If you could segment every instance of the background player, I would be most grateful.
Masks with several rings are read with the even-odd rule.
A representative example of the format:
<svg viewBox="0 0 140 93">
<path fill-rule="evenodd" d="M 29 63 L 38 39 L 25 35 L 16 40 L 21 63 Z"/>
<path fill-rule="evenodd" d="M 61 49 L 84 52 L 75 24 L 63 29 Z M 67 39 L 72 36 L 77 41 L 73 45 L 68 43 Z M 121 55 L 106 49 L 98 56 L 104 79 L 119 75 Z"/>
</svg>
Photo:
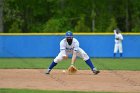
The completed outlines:
<svg viewBox="0 0 140 93">
<path fill-rule="evenodd" d="M 79 47 L 79 43 L 77 39 L 73 38 L 73 33 L 71 31 L 67 31 L 69 32 L 66 32 L 65 37 L 60 43 L 60 53 L 58 55 L 53 61 L 50 65 L 48 69 L 47 70 L 46 74 L 50 74 L 50 72 L 53 68 L 53 67 L 57 65 L 57 63 L 63 60 L 63 59 L 67 59 L 69 54 L 73 54 L 72 55 L 71 65 L 73 65 L 76 60 L 77 55 L 78 56 L 82 58 L 91 69 L 91 70 L 94 74 L 98 74 L 100 71 L 97 70 L 94 66 L 89 57 L 85 52 L 84 50 Z"/>
<path fill-rule="evenodd" d="M 116 57 L 116 53 L 117 53 L 119 49 L 120 56 L 121 58 L 123 53 L 122 44 L 123 37 L 122 34 L 120 32 L 119 28 L 116 28 L 114 31 L 115 39 L 114 52 L 114 57 Z"/>
</svg>

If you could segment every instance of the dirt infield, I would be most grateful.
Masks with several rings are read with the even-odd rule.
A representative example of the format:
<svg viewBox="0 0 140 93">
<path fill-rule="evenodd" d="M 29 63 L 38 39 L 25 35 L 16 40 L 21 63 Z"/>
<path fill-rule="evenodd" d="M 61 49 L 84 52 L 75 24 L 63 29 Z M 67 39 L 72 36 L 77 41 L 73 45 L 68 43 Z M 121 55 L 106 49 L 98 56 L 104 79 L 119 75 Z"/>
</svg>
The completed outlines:
<svg viewBox="0 0 140 93">
<path fill-rule="evenodd" d="M 140 92 L 140 71 L 100 71 L 102 72 L 98 75 L 93 75 L 90 70 L 82 70 L 78 71 L 75 75 L 70 75 L 66 72 L 67 73 L 63 73 L 62 70 L 53 70 L 51 74 L 50 75 L 46 75 L 44 74 L 44 70 L 40 69 L 0 69 L 0 88 L 16 88 L 20 89 L 24 88 L 29 89 L 34 89 L 53 90 L 64 90 L 83 91 L 97 91 L 124 92 L 129 92 L 131 93 L 136 92 Z"/>
</svg>

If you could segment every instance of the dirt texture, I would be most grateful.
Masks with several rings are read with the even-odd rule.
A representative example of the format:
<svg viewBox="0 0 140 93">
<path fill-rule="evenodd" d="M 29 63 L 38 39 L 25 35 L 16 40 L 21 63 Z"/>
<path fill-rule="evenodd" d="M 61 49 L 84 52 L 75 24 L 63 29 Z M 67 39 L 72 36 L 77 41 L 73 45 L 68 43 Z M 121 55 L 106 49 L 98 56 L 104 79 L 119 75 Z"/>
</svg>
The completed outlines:
<svg viewBox="0 0 140 93">
<path fill-rule="evenodd" d="M 8 88 L 27 89 L 32 89 L 51 90 L 58 90 L 77 91 L 97 91 L 116 92 L 128 92 L 133 93 L 137 92 L 140 93 L 140 71 L 116 71 L 102 70 L 100 74 L 96 75 L 95 75 L 89 70 L 79 70 L 76 74 L 70 75 L 68 73 L 61 70 L 57 70 L 57 69 L 52 70 L 51 74 L 49 75 L 44 74 L 46 70 L 42 69 L 0 69 L 0 88 Z"/>
</svg>

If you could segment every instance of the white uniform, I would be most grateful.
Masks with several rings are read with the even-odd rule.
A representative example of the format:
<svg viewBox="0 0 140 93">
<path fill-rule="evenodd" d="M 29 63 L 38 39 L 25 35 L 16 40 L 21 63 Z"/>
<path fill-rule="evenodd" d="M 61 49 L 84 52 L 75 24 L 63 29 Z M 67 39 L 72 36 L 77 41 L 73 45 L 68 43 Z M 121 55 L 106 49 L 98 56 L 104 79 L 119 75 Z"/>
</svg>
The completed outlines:
<svg viewBox="0 0 140 93">
<path fill-rule="evenodd" d="M 123 53 L 122 43 L 123 37 L 121 33 L 118 33 L 117 35 L 116 30 L 114 30 L 115 38 L 115 44 L 114 49 L 114 53 L 118 53 L 117 52 L 119 49 L 119 53 Z M 118 37 L 119 40 L 117 40 Z"/>
<path fill-rule="evenodd" d="M 60 52 L 56 58 L 54 60 L 55 63 L 57 63 L 63 60 L 63 56 L 68 56 L 68 55 L 73 53 L 73 51 L 77 51 L 77 56 L 81 57 L 82 59 L 86 61 L 87 59 L 88 61 L 89 57 L 85 52 L 84 50 L 79 47 L 79 43 L 77 39 L 73 38 L 72 44 L 70 46 L 67 42 L 65 37 L 62 41 L 61 39 L 60 46 Z"/>
</svg>

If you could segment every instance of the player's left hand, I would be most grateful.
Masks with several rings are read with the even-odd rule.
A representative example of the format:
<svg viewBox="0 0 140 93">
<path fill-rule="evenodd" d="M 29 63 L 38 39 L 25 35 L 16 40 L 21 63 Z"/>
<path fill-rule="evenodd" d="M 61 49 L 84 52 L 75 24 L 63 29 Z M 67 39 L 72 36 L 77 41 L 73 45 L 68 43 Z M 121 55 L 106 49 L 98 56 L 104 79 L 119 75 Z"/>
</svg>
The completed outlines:
<svg viewBox="0 0 140 93">
<path fill-rule="evenodd" d="M 68 59 L 68 56 L 63 56 L 63 59 Z"/>
<path fill-rule="evenodd" d="M 68 73 L 71 74 L 73 74 L 77 72 L 77 68 L 73 65 L 71 65 L 68 69 Z"/>
</svg>

